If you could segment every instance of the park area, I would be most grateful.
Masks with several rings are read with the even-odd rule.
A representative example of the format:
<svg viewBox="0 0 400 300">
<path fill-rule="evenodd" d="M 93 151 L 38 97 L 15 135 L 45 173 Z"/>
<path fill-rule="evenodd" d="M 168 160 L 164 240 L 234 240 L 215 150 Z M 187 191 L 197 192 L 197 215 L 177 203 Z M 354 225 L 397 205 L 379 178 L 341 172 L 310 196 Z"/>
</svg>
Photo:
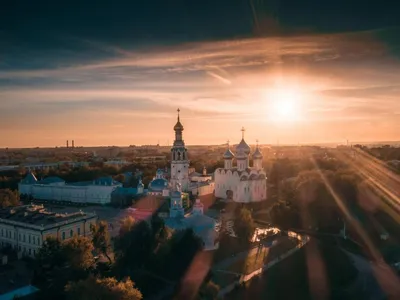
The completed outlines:
<svg viewBox="0 0 400 300">
<path fill-rule="evenodd" d="M 222 288 L 239 279 L 241 276 L 250 274 L 266 265 L 289 251 L 299 245 L 299 241 L 297 239 L 283 235 L 276 235 L 273 240 L 266 243 L 257 242 L 257 244 L 253 243 L 253 247 L 235 254 L 232 254 L 214 265 L 213 270 L 213 281 Z"/>
</svg>

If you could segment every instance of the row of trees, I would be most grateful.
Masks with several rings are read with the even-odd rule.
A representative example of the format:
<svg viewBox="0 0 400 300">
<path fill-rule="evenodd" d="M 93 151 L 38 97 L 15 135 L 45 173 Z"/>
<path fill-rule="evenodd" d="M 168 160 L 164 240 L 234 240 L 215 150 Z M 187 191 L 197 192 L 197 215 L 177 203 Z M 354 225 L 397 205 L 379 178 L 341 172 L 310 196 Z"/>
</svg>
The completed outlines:
<svg viewBox="0 0 400 300">
<path fill-rule="evenodd" d="M 345 210 L 349 211 L 354 218 L 362 218 L 362 213 L 358 201 L 358 193 L 361 180 L 354 172 L 347 170 L 332 171 L 318 169 L 320 170 L 303 171 L 293 180 L 281 183 L 281 191 L 279 201 L 276 202 L 272 208 L 270 214 L 273 223 L 284 228 L 291 228 L 318 229 L 334 233 L 338 233 L 342 229 L 345 218 Z"/>
<path fill-rule="evenodd" d="M 167 291 L 166 295 L 172 292 L 179 293 L 179 282 L 190 266 L 194 258 L 202 249 L 202 241 L 190 230 L 173 232 L 165 226 L 163 220 L 157 217 L 152 218 L 151 222 L 136 222 L 131 216 L 123 220 L 119 234 L 114 240 L 110 239 L 107 223 L 101 222 L 91 228 L 92 234 L 92 239 L 77 236 L 62 242 L 56 239 L 50 239 L 46 240 L 33 263 L 35 272 L 33 284 L 37 285 L 41 290 L 40 299 L 142 299 L 143 295 L 148 296 Z M 219 288 L 206 277 L 198 292 L 198 299 L 216 299 Z M 96 254 L 107 259 L 96 259 Z M 169 291 L 168 286 L 174 288 Z"/>
</svg>

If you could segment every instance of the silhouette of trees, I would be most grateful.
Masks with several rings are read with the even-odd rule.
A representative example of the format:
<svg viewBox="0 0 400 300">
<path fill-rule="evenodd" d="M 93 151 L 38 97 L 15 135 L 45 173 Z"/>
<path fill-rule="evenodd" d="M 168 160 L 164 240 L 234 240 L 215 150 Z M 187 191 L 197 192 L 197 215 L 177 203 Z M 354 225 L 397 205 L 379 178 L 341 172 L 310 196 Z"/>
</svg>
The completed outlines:
<svg viewBox="0 0 400 300">
<path fill-rule="evenodd" d="M 67 299 L 76 300 L 89 300 L 93 299 L 100 300 L 141 300 L 143 297 L 141 293 L 135 286 L 133 282 L 128 278 L 118 281 L 114 278 L 97 278 L 93 276 L 90 276 L 84 280 L 81 280 L 77 282 L 71 282 L 66 285 L 65 290 L 67 295 Z"/>
<path fill-rule="evenodd" d="M 17 191 L 13 191 L 10 189 L 0 189 L 0 207 L 4 208 L 6 207 L 13 206 L 17 206 L 19 203 L 19 196 Z"/>
<path fill-rule="evenodd" d="M 40 289 L 40 299 L 63 299 L 64 295 L 64 288 L 68 281 L 80 280 L 86 278 L 94 264 L 93 252 L 93 246 L 89 238 L 78 236 L 62 242 L 54 238 L 48 238 L 38 252 L 35 263 L 34 272 L 34 282 Z"/>
<path fill-rule="evenodd" d="M 234 223 L 234 230 L 239 239 L 246 243 L 250 241 L 250 240 L 254 234 L 255 229 L 255 225 L 250 211 L 246 208 L 244 207 L 239 209 L 236 213 L 236 217 Z"/>
<path fill-rule="evenodd" d="M 92 238 L 93 245 L 96 250 L 100 253 L 104 255 L 109 260 L 110 264 L 112 261 L 109 255 L 110 250 L 111 252 L 111 247 L 110 236 L 108 230 L 108 226 L 107 222 L 103 221 L 100 221 L 99 223 L 93 226 L 91 226 Z"/>
<path fill-rule="evenodd" d="M 197 298 L 197 300 L 214 300 L 218 299 L 218 294 L 220 289 L 218 285 L 211 281 L 209 281 L 204 283 L 203 283 L 200 288 Z"/>
</svg>

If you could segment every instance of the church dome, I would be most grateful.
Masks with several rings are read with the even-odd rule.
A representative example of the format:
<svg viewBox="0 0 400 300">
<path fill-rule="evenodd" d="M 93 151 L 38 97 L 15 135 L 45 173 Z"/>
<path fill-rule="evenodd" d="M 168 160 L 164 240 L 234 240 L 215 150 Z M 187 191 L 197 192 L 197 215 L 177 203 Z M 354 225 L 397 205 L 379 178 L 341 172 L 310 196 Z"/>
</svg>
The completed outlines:
<svg viewBox="0 0 400 300">
<path fill-rule="evenodd" d="M 247 159 L 248 157 L 248 155 L 243 149 L 239 149 L 236 154 L 236 159 L 239 160 Z"/>
<path fill-rule="evenodd" d="M 262 159 L 263 157 L 263 156 L 259 148 L 257 147 L 255 151 L 252 156 L 253 156 L 253 159 Z"/>
<path fill-rule="evenodd" d="M 174 127 L 174 131 L 182 131 L 184 130 L 183 126 L 180 121 L 179 118 L 178 120 Z"/>
<path fill-rule="evenodd" d="M 224 154 L 223 157 L 225 159 L 233 159 L 234 157 L 234 156 L 233 152 L 229 149 L 227 149 Z"/>
<path fill-rule="evenodd" d="M 149 184 L 149 190 L 151 191 L 158 192 L 162 192 L 164 189 L 168 188 L 168 182 L 167 180 L 162 178 L 152 180 Z"/>
<path fill-rule="evenodd" d="M 248 155 L 250 153 L 250 149 L 251 150 L 249 145 L 245 142 L 243 138 L 242 139 L 238 145 L 236 147 L 236 151 L 238 152 L 242 151 L 246 154 Z"/>
</svg>

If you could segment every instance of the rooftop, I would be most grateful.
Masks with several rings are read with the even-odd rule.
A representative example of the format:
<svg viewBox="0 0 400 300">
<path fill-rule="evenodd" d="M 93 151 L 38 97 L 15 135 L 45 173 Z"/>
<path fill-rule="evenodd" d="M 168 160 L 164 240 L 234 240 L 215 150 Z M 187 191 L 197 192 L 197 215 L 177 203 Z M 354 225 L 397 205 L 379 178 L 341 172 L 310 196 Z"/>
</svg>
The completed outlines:
<svg viewBox="0 0 400 300">
<path fill-rule="evenodd" d="M 21 206 L 4 208 L 0 209 L 0 223 L 16 222 L 23 226 L 33 226 L 52 227 L 58 224 L 62 223 L 71 222 L 80 219 L 88 219 L 97 216 L 93 213 L 87 213 L 79 211 L 72 213 L 60 213 L 50 212 L 45 209 L 43 205 L 24 205 L 26 206 Z"/>
</svg>

